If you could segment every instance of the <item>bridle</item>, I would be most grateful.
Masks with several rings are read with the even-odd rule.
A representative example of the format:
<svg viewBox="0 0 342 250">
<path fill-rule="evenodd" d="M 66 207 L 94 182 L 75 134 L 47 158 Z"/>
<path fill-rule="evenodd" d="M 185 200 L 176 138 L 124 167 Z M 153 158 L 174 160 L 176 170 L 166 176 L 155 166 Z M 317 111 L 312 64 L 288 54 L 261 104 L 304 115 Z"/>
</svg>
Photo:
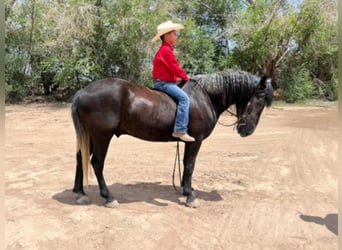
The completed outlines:
<svg viewBox="0 0 342 250">
<path fill-rule="evenodd" d="M 228 127 L 234 126 L 234 131 L 236 127 L 238 128 L 246 124 L 246 122 L 240 122 L 243 121 L 243 117 L 238 118 L 238 115 L 234 113 L 228 109 L 224 110 L 231 115 L 237 117 L 238 119 L 233 123 L 231 124 L 227 124 L 221 123 L 218 119 L 217 123 L 221 125 L 221 126 Z M 263 96 L 265 96 L 266 91 L 268 88 L 267 84 L 266 83 L 265 88 L 261 89 L 257 88 L 252 96 L 248 102 L 246 106 L 246 108 L 251 105 L 250 102 L 254 97 L 258 95 Z"/>
</svg>

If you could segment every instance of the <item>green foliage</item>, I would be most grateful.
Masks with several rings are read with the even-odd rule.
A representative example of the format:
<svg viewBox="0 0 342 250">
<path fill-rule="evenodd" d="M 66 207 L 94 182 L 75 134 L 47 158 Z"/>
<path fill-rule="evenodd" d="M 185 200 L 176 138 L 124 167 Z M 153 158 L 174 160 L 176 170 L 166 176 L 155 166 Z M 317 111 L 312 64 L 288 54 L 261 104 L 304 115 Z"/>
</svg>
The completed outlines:
<svg viewBox="0 0 342 250">
<path fill-rule="evenodd" d="M 179 59 L 183 64 L 183 66 L 187 73 L 192 75 L 210 73 L 215 71 L 214 65 L 215 49 L 214 45 L 210 37 L 202 30 L 196 27 L 195 21 L 189 18 L 184 23 L 186 28 L 182 31 L 179 39 L 177 48 L 184 52 L 179 55 Z"/>
<path fill-rule="evenodd" d="M 292 1 L 261 0 L 245 1 L 236 0 L 228 1 L 223 0 L 201 1 L 194 0 L 184 1 L 179 0 L 171 1 L 132 0 L 112 1 L 103 0 L 91 1 L 74 0 L 70 1 L 36 0 L 11 1 L 5 0 L 6 53 L 5 84 L 6 95 L 22 97 L 28 95 L 44 93 L 44 84 L 57 85 L 62 88 L 80 88 L 97 79 L 108 77 L 120 77 L 141 84 L 151 86 L 151 74 L 153 57 L 160 43 L 151 44 L 151 39 L 155 34 L 157 25 L 167 20 L 184 23 L 185 29 L 181 31 L 175 51 L 180 63 L 190 75 L 208 73 L 228 68 L 239 68 L 259 75 L 268 74 L 282 89 L 286 100 L 293 101 L 309 98 L 320 98 L 325 97 L 332 100 L 337 98 L 337 26 L 336 1 L 303 0 L 301 4 L 294 6 Z M 312 74 L 323 84 L 320 88 L 312 82 Z"/>
<path fill-rule="evenodd" d="M 309 71 L 304 67 L 303 68 L 297 69 L 295 69 L 297 70 L 291 74 L 293 74 L 291 78 L 284 84 L 287 91 L 285 92 L 284 97 L 286 102 L 292 103 L 297 101 L 301 101 L 309 98 L 312 97 L 314 90 L 312 82 Z"/>
<path fill-rule="evenodd" d="M 238 25 L 229 27 L 235 31 L 231 33 L 237 45 L 222 61 L 230 65 L 235 65 L 247 71 L 261 75 L 266 74 L 274 80 L 283 90 L 285 98 L 293 100 L 299 100 L 305 98 L 311 98 L 319 96 L 316 89 L 311 90 L 309 82 L 313 80 L 307 78 L 308 73 L 317 76 L 326 86 L 331 85 L 334 70 L 337 64 L 337 31 L 336 14 L 333 9 L 335 5 L 333 1 L 304 0 L 299 8 L 295 8 L 290 5 L 288 1 L 267 1 L 257 0 L 248 5 L 239 13 L 237 21 Z"/>
</svg>

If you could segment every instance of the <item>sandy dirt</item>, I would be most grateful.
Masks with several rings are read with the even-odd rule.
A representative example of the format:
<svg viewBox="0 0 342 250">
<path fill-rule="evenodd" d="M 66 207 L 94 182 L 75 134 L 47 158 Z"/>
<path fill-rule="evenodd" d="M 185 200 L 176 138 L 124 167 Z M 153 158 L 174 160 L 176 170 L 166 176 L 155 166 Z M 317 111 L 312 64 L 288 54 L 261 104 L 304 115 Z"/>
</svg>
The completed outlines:
<svg viewBox="0 0 342 250">
<path fill-rule="evenodd" d="M 338 144 L 337 103 L 318 103 L 307 106 L 297 106 L 277 104 L 264 112 L 258 127 L 253 135 L 242 139 L 233 129 L 217 125 L 213 133 L 203 144 L 198 157 L 193 179 L 193 184 L 200 202 L 200 208 L 192 209 L 184 206 L 185 199 L 174 191 L 172 185 L 172 174 L 176 144 L 147 142 L 128 136 L 112 139 L 105 164 L 105 178 L 110 189 L 120 203 L 120 208 L 112 209 L 103 206 L 104 200 L 100 197 L 95 177 L 90 177 L 90 185 L 86 190 L 93 204 L 86 206 L 75 205 L 76 195 L 72 192 L 75 170 L 75 135 L 70 114 L 70 104 L 46 104 L 12 105 L 5 107 L 5 187 L 6 249 L 162 249 L 202 249 L 263 250 L 271 249 L 296 250 L 300 249 L 311 250 L 337 249 L 337 152 Z M 226 123 L 234 122 L 234 118 L 226 114 L 219 121 Z"/>
</svg>

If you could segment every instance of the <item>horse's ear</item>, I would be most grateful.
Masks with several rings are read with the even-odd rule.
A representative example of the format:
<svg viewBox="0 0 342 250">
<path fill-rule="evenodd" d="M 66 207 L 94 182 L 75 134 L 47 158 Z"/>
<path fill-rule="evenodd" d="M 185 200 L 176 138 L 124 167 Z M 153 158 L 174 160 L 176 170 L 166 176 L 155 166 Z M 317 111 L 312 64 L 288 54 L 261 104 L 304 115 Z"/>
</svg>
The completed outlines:
<svg viewBox="0 0 342 250">
<path fill-rule="evenodd" d="M 267 80 L 267 76 L 265 75 L 263 75 L 259 83 L 259 89 L 261 90 L 266 89 Z"/>
</svg>

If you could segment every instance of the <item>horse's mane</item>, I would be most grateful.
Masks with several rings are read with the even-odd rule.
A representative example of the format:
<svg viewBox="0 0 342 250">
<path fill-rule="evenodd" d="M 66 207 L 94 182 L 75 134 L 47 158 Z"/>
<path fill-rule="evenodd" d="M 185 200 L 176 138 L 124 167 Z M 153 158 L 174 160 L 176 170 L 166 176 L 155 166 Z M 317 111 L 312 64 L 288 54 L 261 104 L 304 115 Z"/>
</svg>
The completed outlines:
<svg viewBox="0 0 342 250">
<path fill-rule="evenodd" d="M 206 90 L 209 95 L 216 95 L 224 92 L 236 98 L 236 104 L 240 104 L 247 103 L 255 91 L 259 83 L 261 78 L 257 76 L 247 72 L 240 70 L 225 69 L 227 70 L 214 73 L 202 75 L 197 75 L 192 77 L 198 84 Z M 266 93 L 266 105 L 270 107 L 273 97 L 273 91 L 271 84 L 269 84 L 271 87 Z"/>
</svg>

